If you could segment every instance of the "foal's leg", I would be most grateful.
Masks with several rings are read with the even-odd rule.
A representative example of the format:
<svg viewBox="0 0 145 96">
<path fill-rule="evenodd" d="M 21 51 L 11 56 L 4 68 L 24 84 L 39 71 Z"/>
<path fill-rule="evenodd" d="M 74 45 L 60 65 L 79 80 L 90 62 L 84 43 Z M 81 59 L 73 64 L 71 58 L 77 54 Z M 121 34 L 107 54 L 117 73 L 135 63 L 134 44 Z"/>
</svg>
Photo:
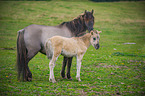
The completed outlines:
<svg viewBox="0 0 145 96">
<path fill-rule="evenodd" d="M 81 81 L 80 76 L 81 62 L 82 62 L 83 55 L 79 56 L 77 56 L 77 72 L 76 79 L 79 81 Z"/>
<path fill-rule="evenodd" d="M 54 73 L 53 70 L 55 65 L 52 59 L 49 64 L 50 72 L 49 81 L 55 83 L 56 81 L 54 77 Z"/>
<path fill-rule="evenodd" d="M 62 78 L 66 79 L 64 78 L 66 78 L 65 75 L 65 69 L 68 59 L 68 58 L 64 56 L 62 68 L 61 73 Z"/>
<path fill-rule="evenodd" d="M 71 58 L 68 58 L 67 69 L 67 78 L 71 80 L 73 79 L 71 77 L 70 74 L 71 65 L 73 57 L 69 57 Z"/>
<path fill-rule="evenodd" d="M 49 63 L 50 73 L 49 81 L 55 83 L 56 81 L 54 75 L 54 70 L 53 72 L 55 65 L 55 63 L 59 55 L 57 57 L 53 56 Z"/>
</svg>

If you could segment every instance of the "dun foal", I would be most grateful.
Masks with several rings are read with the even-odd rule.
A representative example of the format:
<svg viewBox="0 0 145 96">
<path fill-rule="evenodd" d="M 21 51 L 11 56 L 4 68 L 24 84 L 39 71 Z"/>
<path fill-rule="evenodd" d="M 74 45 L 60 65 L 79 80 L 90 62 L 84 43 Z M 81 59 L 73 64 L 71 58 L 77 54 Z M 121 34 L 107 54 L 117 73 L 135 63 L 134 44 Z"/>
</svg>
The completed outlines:
<svg viewBox="0 0 145 96">
<path fill-rule="evenodd" d="M 50 74 L 49 81 L 55 83 L 56 81 L 54 77 L 54 74 L 53 70 L 55 66 L 55 63 L 60 54 L 67 57 L 76 57 L 77 59 L 77 73 L 76 77 L 78 81 L 81 81 L 80 77 L 80 73 L 81 63 L 83 57 L 85 53 L 91 44 L 95 49 L 99 49 L 99 40 L 100 36 L 98 35 L 102 32 L 100 31 L 96 31 L 94 30 L 89 33 L 86 33 L 86 34 L 80 37 L 75 37 L 69 38 L 58 36 L 54 36 L 51 38 L 47 39 L 45 44 L 46 52 L 47 57 L 50 59 L 49 66 L 50 70 Z"/>
</svg>

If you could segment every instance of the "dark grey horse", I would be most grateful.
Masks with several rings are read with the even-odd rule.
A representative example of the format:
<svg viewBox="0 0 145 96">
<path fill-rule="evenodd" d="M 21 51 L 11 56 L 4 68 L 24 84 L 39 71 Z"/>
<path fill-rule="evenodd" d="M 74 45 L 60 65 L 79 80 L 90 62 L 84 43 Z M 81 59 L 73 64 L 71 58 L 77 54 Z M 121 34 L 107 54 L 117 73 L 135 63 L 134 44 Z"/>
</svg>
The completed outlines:
<svg viewBox="0 0 145 96">
<path fill-rule="evenodd" d="M 66 37 L 70 37 L 82 35 L 86 33 L 85 31 L 88 30 L 89 32 L 92 30 L 93 30 L 94 21 L 93 10 L 90 12 L 88 12 L 85 10 L 84 14 L 79 16 L 73 20 L 68 22 L 64 22 L 57 26 L 49 26 L 37 25 L 33 25 L 27 26 L 27 27 L 23 29 L 18 31 L 17 44 L 17 57 L 18 75 L 18 79 L 19 81 L 22 75 L 22 81 L 31 81 L 32 79 L 32 74 L 28 66 L 28 62 L 39 52 L 46 54 L 45 48 L 44 47 L 45 41 L 49 38 L 53 36 L 58 35 Z M 67 64 L 67 78 L 70 79 L 71 79 L 70 73 L 70 69 L 72 60 L 72 56 L 71 58 L 64 57 L 62 69 L 61 74 L 64 79 L 65 77 L 65 68 Z"/>
</svg>

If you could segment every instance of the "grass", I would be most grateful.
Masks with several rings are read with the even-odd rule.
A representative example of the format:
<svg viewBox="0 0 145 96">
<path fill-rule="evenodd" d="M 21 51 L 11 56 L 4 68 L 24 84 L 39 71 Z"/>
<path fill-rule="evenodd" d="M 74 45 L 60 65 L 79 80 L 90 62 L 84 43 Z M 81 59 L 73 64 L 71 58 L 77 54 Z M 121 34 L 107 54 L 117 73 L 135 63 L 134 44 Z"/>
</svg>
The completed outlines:
<svg viewBox="0 0 145 96">
<path fill-rule="evenodd" d="M 6 1 L 8 2 L 1 1 L 0 4 L 0 69 L 0 95 L 32 95 L 47 95 L 87 95 L 89 96 L 94 95 L 123 95 L 140 96 L 145 94 L 145 42 L 145 11 L 144 13 L 145 2 L 129 2 L 97 3 L 89 1 L 81 2 L 54 1 L 47 2 L 43 1 L 34 2 L 32 1 Z M 72 81 L 61 79 L 60 73 L 62 62 L 63 57 L 61 56 L 59 57 L 55 67 L 54 72 L 57 83 L 54 84 L 49 82 L 49 67 L 48 65 L 49 61 L 45 55 L 39 53 L 30 61 L 29 65 L 30 69 L 33 74 L 33 82 L 17 82 L 17 74 L 15 65 L 16 63 L 16 45 L 17 31 L 31 24 L 48 25 L 57 25 L 64 21 L 69 21 L 81 14 L 86 9 L 90 11 L 94 8 L 95 23 L 94 28 L 102 31 L 100 42 L 101 48 L 98 50 L 96 50 L 91 46 L 86 53 L 84 57 L 82 62 L 81 75 L 82 82 L 78 82 L 75 77 L 76 75 L 76 59 L 74 58 L 71 70 L 71 74 L 73 79 Z M 135 44 L 125 44 L 123 43 L 137 43 Z"/>
</svg>

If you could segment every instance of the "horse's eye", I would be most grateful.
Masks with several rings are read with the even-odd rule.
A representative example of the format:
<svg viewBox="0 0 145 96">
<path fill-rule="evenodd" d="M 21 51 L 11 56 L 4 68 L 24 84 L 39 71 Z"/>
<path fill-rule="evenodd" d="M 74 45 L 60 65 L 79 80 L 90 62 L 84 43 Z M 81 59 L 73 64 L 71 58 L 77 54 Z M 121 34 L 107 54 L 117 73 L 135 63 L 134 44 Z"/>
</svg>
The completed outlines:
<svg viewBox="0 0 145 96">
<path fill-rule="evenodd" d="M 97 38 L 93 38 L 94 42 L 96 39 Z"/>
</svg>

